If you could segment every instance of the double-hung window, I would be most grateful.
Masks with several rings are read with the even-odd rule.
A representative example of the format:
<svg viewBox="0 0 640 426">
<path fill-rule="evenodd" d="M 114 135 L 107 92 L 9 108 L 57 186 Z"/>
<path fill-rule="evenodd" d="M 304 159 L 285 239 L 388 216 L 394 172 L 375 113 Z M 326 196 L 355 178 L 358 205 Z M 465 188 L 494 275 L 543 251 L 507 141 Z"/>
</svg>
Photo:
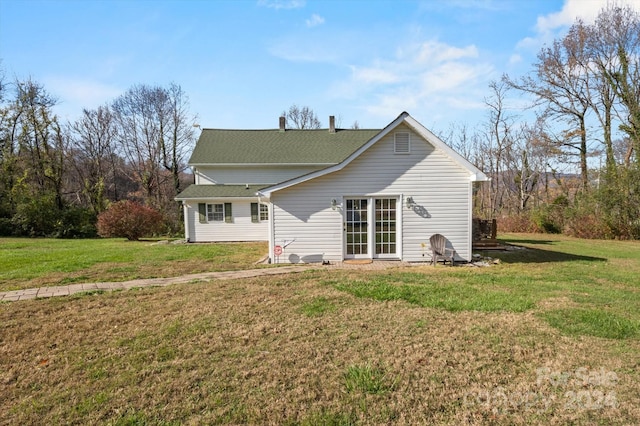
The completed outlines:
<svg viewBox="0 0 640 426">
<path fill-rule="evenodd" d="M 251 218 L 253 223 L 257 223 L 268 220 L 268 205 L 260 203 L 251 203 Z"/>
<path fill-rule="evenodd" d="M 207 204 L 207 219 L 209 222 L 214 221 L 224 221 L 224 205 L 222 204 Z"/>
<path fill-rule="evenodd" d="M 268 219 L 268 210 L 269 212 L 268 205 L 266 204 L 260 204 L 260 221 L 267 221 Z"/>
<path fill-rule="evenodd" d="M 220 203 L 212 204 L 198 203 L 199 222 L 201 223 L 218 222 L 233 223 L 232 210 L 232 203 Z"/>
</svg>

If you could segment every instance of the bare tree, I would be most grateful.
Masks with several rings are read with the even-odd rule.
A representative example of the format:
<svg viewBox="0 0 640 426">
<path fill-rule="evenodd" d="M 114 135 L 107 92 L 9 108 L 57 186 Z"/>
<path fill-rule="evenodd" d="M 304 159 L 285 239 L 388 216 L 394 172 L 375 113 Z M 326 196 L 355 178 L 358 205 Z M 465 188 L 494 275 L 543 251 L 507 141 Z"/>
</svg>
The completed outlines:
<svg viewBox="0 0 640 426">
<path fill-rule="evenodd" d="M 502 80 L 512 87 L 535 96 L 534 106 L 541 106 L 545 108 L 544 116 L 568 126 L 560 133 L 561 137 L 555 140 L 556 145 L 567 159 L 577 155 L 583 190 L 587 190 L 589 181 L 587 159 L 590 153 L 588 145 L 586 116 L 591 104 L 588 89 L 587 79 L 589 74 L 584 65 L 585 61 L 576 59 L 584 57 L 584 39 L 580 37 L 574 38 L 568 37 L 561 40 L 556 40 L 551 47 L 543 48 L 538 55 L 538 61 L 534 66 L 534 76 L 528 76 L 518 80 L 514 80 L 505 75 Z"/>
<path fill-rule="evenodd" d="M 584 71 L 578 77 L 583 80 L 585 91 L 585 98 L 600 124 L 602 135 L 602 141 L 606 158 L 606 165 L 608 170 L 615 170 L 615 164 L 612 143 L 612 116 L 616 95 L 600 70 L 601 66 L 608 67 L 612 64 L 612 55 L 605 53 L 603 57 L 599 54 L 594 56 L 594 27 L 585 25 L 579 18 L 571 27 L 562 42 L 571 54 L 571 60 L 576 63 L 576 67 Z"/>
<path fill-rule="evenodd" d="M 290 107 L 288 111 L 283 111 L 281 115 L 285 117 L 287 127 L 290 127 L 298 129 L 318 129 L 322 127 L 321 123 L 312 109 L 306 106 L 301 108 L 294 104 Z"/>
<path fill-rule="evenodd" d="M 117 126 L 116 140 L 120 151 L 131 167 L 136 181 L 140 184 L 143 191 L 143 197 L 147 202 L 157 206 L 160 200 L 160 188 L 162 177 L 160 173 L 161 158 L 159 141 L 161 132 L 155 108 L 156 98 L 162 95 L 160 88 L 143 85 L 135 85 L 115 100 L 112 106 L 113 116 Z"/>
<path fill-rule="evenodd" d="M 482 170 L 484 166 L 483 157 L 482 155 L 478 155 L 480 150 L 478 140 L 478 135 L 474 133 L 472 134 L 467 124 L 465 123 L 453 123 L 445 133 L 441 132 L 436 135 L 458 153 Z"/>
<path fill-rule="evenodd" d="M 189 115 L 187 97 L 178 84 L 172 84 L 167 89 L 159 86 L 136 85 L 114 101 L 112 108 L 113 116 L 117 130 L 115 139 L 119 150 L 133 171 L 135 180 L 139 183 L 141 191 L 140 198 L 162 211 L 170 226 L 178 226 L 180 210 L 174 200 L 181 186 L 180 175 L 186 166 L 185 155 L 194 138 L 193 123 L 196 118 Z"/>
<path fill-rule="evenodd" d="M 503 183 L 504 177 L 504 157 L 506 152 L 512 143 L 512 134 L 513 118 L 507 114 L 505 106 L 505 99 L 510 86 L 502 82 L 492 81 L 489 86 L 492 92 L 491 96 L 485 99 L 485 104 L 488 109 L 488 120 L 486 124 L 486 128 L 485 139 L 481 147 L 482 151 L 487 155 L 487 161 L 485 165 L 492 178 L 490 182 L 489 216 L 493 217 L 502 209 L 506 188 Z"/>
<path fill-rule="evenodd" d="M 187 96 L 179 85 L 172 82 L 165 91 L 165 96 L 158 99 L 164 102 L 156 106 L 162 118 L 160 124 L 162 129 L 160 133 L 160 145 L 162 157 L 162 163 L 165 169 L 170 172 L 173 179 L 173 183 L 176 194 L 180 191 L 180 174 L 185 170 L 186 166 L 185 156 L 187 151 L 191 146 L 195 139 L 193 124 L 197 121 L 195 116 L 189 113 Z"/>
<path fill-rule="evenodd" d="M 517 211 L 522 212 L 527 210 L 531 201 L 540 199 L 540 184 L 545 177 L 545 171 L 548 160 L 548 153 L 546 143 L 546 137 L 543 127 L 544 122 L 538 121 L 532 126 L 524 124 L 514 131 L 512 142 L 505 153 L 505 162 L 509 175 L 510 180 L 508 188 L 514 199 L 514 205 Z"/>
<path fill-rule="evenodd" d="M 82 117 L 69 124 L 69 130 L 72 149 L 69 154 L 73 158 L 72 162 L 81 186 L 77 188 L 96 215 L 106 209 L 106 199 L 118 201 L 118 189 L 119 159 L 116 153 L 115 143 L 116 129 L 112 114 L 108 106 L 102 106 L 94 110 L 84 109 Z"/>
<path fill-rule="evenodd" d="M 596 66 L 600 73 L 620 102 L 623 112 L 620 116 L 622 122 L 620 129 L 628 135 L 632 142 L 626 156 L 625 161 L 628 165 L 635 151 L 636 164 L 640 165 L 640 157 L 638 153 L 640 149 L 640 13 L 629 6 L 608 5 L 599 14 L 589 34 L 589 46 L 590 59 Z"/>
<path fill-rule="evenodd" d="M 492 174 L 489 171 L 489 154 L 483 150 L 487 147 L 483 142 L 484 135 L 477 131 L 473 131 L 464 123 L 453 123 L 446 132 L 441 132 L 436 135 L 458 153 L 468 160 L 481 170 L 486 171 L 488 176 Z M 490 185 L 478 184 L 475 188 L 475 193 L 473 205 L 475 216 L 491 217 L 491 203 L 492 197 L 490 189 Z"/>
</svg>

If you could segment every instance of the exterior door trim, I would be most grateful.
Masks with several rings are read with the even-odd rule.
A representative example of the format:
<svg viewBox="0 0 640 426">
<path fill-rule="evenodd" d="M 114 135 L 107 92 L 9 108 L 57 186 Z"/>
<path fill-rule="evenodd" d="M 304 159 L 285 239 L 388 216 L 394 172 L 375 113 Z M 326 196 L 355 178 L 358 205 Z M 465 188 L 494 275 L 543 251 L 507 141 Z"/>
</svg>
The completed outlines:
<svg viewBox="0 0 640 426">
<path fill-rule="evenodd" d="M 343 259 L 402 259 L 402 195 L 381 195 L 376 196 L 366 195 L 343 196 L 343 255 Z"/>
</svg>

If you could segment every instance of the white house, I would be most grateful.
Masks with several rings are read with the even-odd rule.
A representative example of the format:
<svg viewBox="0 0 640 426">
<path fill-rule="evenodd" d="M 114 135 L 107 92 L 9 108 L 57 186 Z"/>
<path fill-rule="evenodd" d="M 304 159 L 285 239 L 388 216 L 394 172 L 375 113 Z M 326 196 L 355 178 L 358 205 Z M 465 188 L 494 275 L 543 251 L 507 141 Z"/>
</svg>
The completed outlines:
<svg viewBox="0 0 640 426">
<path fill-rule="evenodd" d="M 456 251 L 458 260 L 470 260 L 472 245 L 472 197 L 474 182 L 489 180 L 486 175 L 454 151 L 405 111 L 382 130 L 336 129 L 330 116 L 330 129 L 304 130 L 287 130 L 281 117 L 279 130 L 203 130 L 189 162 L 195 173 L 195 182 L 176 197 L 184 206 L 186 239 L 191 242 L 218 241 L 268 241 L 271 260 L 279 262 L 300 262 L 341 261 L 345 259 L 395 259 L 413 262 L 430 261 L 429 236 L 438 233 L 444 235 Z"/>
</svg>

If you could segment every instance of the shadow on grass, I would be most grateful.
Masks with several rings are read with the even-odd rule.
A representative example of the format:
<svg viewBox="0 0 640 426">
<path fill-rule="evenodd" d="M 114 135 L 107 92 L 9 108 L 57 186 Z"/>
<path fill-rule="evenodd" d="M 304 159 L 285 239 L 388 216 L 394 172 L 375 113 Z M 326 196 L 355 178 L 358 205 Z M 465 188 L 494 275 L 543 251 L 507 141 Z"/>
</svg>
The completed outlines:
<svg viewBox="0 0 640 426">
<path fill-rule="evenodd" d="M 543 263 L 566 262 L 580 261 L 593 262 L 604 262 L 608 259 L 601 257 L 597 257 L 573 254 L 558 251 L 554 251 L 528 247 L 520 247 L 512 250 L 502 252 L 490 251 L 478 251 L 484 255 L 497 258 L 506 263 Z"/>
<path fill-rule="evenodd" d="M 501 239 L 500 241 L 505 243 L 508 244 L 516 245 L 521 244 L 532 244 L 549 245 L 557 242 L 558 241 L 548 240 L 543 240 L 523 239 Z"/>
</svg>

